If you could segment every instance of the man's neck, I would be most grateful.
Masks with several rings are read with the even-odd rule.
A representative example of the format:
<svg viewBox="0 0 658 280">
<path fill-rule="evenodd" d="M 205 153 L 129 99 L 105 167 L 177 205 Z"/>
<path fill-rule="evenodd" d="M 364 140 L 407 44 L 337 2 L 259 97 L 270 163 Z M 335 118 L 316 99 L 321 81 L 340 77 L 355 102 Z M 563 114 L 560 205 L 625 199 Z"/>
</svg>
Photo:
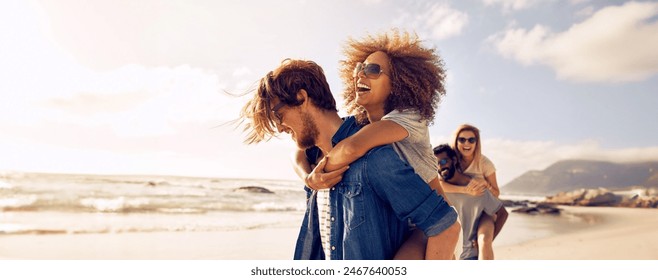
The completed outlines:
<svg viewBox="0 0 658 280">
<path fill-rule="evenodd" d="M 326 155 L 333 148 L 332 139 L 335 134 L 341 126 L 343 121 L 335 111 L 324 110 L 320 110 L 313 116 L 316 121 L 316 125 L 318 126 L 319 133 L 316 142 L 316 146 Z"/>
</svg>

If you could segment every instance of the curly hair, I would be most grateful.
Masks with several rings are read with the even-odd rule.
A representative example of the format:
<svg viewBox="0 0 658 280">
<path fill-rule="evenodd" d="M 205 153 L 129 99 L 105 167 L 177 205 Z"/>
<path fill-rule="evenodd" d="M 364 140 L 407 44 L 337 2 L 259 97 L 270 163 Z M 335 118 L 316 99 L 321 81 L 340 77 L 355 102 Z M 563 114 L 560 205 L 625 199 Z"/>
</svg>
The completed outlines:
<svg viewBox="0 0 658 280">
<path fill-rule="evenodd" d="M 301 105 L 305 100 L 298 100 L 298 92 L 302 89 L 306 90 L 310 103 L 323 110 L 337 111 L 335 100 L 331 92 L 323 70 L 319 65 L 312 61 L 304 60 L 286 59 L 275 70 L 271 71 L 260 80 L 254 96 L 245 104 L 240 113 L 240 121 L 247 122 L 243 130 L 248 133 L 245 142 L 249 144 L 271 139 L 277 132 L 276 126 L 271 114 L 272 100 L 277 99 L 291 107 Z"/>
<path fill-rule="evenodd" d="M 390 59 L 392 91 L 385 103 L 384 110 L 385 114 L 394 110 L 413 109 L 418 110 L 423 120 L 427 120 L 429 126 L 434 122 L 435 110 L 443 97 L 446 93 L 444 83 L 446 75 L 443 61 L 436 53 L 435 48 L 426 48 L 421 45 L 421 41 L 415 33 L 412 37 L 408 32 L 400 33 L 396 28 L 390 32 L 377 35 L 368 35 L 361 40 L 348 39 L 343 51 L 347 59 L 340 61 L 339 71 L 344 85 L 343 99 L 344 98 L 347 112 L 356 116 L 359 123 L 368 123 L 367 114 L 364 108 L 356 103 L 356 88 L 353 76 L 353 71 L 357 63 L 365 61 L 370 54 L 379 51 L 386 53 Z"/>
</svg>

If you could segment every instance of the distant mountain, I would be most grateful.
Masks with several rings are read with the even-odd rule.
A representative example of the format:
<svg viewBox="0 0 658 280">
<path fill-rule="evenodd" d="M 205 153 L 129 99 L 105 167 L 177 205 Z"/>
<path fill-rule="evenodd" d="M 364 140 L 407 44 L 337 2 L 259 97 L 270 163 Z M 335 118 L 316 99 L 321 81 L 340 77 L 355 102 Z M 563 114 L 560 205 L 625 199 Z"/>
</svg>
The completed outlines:
<svg viewBox="0 0 658 280">
<path fill-rule="evenodd" d="M 621 189 L 632 186 L 654 187 L 658 187 L 658 162 L 626 163 L 622 164 L 600 161 L 578 160 L 566 160 L 555 163 L 542 171 L 530 171 L 513 180 L 501 188 L 501 193 L 506 194 L 547 195 L 553 195 L 559 192 L 568 191 L 584 188 L 594 188 L 603 187 L 612 190 Z"/>
</svg>

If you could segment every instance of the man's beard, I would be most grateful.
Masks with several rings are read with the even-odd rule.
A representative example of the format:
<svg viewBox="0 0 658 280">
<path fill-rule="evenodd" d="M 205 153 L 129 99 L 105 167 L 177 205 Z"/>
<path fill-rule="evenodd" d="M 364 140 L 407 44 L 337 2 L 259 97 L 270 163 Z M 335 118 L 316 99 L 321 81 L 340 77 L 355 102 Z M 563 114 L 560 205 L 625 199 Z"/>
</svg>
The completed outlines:
<svg viewBox="0 0 658 280">
<path fill-rule="evenodd" d="M 300 116 L 303 123 L 303 130 L 302 130 L 304 134 L 299 136 L 298 142 L 298 146 L 302 148 L 310 148 L 316 145 L 316 141 L 319 134 L 317 125 L 308 113 L 304 113 Z"/>
<path fill-rule="evenodd" d="M 453 163 L 449 168 L 442 169 L 440 173 L 439 173 L 442 178 L 444 181 L 448 181 L 453 178 L 456 171 L 456 168 Z M 445 172 L 446 171 L 448 172 Z"/>
</svg>

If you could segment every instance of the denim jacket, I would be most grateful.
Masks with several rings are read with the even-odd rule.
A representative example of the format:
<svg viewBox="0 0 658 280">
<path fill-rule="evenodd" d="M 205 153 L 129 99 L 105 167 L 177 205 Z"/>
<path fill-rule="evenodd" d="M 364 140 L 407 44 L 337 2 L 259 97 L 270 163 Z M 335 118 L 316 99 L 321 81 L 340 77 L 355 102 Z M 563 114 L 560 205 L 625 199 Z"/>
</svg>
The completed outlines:
<svg viewBox="0 0 658 280">
<path fill-rule="evenodd" d="M 389 144 L 371 150 L 365 155 L 351 164 L 349 169 L 344 173 L 342 181 L 332 188 L 330 193 L 331 239 L 331 260 L 352 259 L 392 259 L 400 246 L 409 235 L 409 222 L 413 223 L 429 237 L 440 233 L 452 225 L 457 220 L 457 213 L 417 175 L 412 167 L 402 160 Z M 294 259 L 325 259 L 320 238 L 318 217 L 315 192 L 307 189 L 307 207 L 296 245 Z M 358 131 L 360 127 L 354 117 L 347 117 L 332 139 L 334 145 Z"/>
</svg>

